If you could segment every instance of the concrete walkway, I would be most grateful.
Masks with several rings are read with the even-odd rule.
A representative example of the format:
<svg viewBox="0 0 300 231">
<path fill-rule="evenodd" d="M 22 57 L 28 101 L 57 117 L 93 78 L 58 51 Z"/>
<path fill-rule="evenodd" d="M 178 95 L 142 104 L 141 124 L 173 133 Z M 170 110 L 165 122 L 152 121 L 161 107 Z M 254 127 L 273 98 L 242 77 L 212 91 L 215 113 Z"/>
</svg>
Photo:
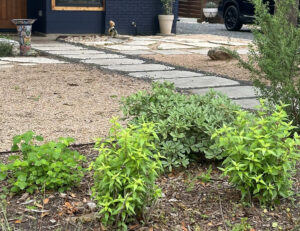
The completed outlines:
<svg viewBox="0 0 300 231">
<path fill-rule="evenodd" d="M 237 81 L 217 76 L 209 75 L 199 72 L 183 70 L 170 65 L 160 64 L 156 62 L 134 57 L 120 52 L 101 51 L 94 49 L 89 49 L 79 46 L 63 43 L 53 41 L 53 42 L 34 44 L 32 48 L 67 60 L 75 60 L 85 64 L 89 64 L 96 65 L 104 69 L 117 72 L 131 77 L 149 79 L 156 81 L 162 82 L 166 80 L 173 82 L 178 89 L 186 90 L 196 94 L 204 94 L 212 88 L 229 96 L 235 102 L 245 108 L 250 109 L 259 104 L 252 86 L 248 86 L 242 85 Z M 15 58 L 6 58 L 1 60 L 9 62 Z"/>
</svg>

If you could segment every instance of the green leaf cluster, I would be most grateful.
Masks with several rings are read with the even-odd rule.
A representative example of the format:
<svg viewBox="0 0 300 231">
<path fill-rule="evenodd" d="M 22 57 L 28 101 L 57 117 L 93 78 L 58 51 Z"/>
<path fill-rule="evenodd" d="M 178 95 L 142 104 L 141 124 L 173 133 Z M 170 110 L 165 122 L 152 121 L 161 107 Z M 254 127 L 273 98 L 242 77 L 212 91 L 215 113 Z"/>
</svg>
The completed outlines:
<svg viewBox="0 0 300 231">
<path fill-rule="evenodd" d="M 167 158 L 163 161 L 163 165 L 171 170 L 173 167 L 186 166 L 189 164 L 192 154 L 205 153 L 205 157 L 210 159 L 215 158 L 219 159 L 221 150 L 215 147 L 212 150 L 213 141 L 210 139 L 212 134 L 225 123 L 229 123 L 234 120 L 235 115 L 234 112 L 240 108 L 237 105 L 233 104 L 229 98 L 216 92 L 212 91 L 203 96 L 195 95 L 187 95 L 176 92 L 173 84 L 166 82 L 162 83 L 153 83 L 151 92 L 141 91 L 122 100 L 122 105 L 123 113 L 131 118 L 133 124 L 139 124 L 141 121 L 152 122 L 156 125 L 155 129 L 159 139 L 155 141 L 156 146 L 162 155 Z"/>
<path fill-rule="evenodd" d="M 99 152 L 99 157 L 90 165 L 94 172 L 94 185 L 92 188 L 92 194 L 99 207 L 101 207 L 100 214 L 102 214 L 102 221 L 104 225 L 113 226 L 114 230 L 127 230 L 126 222 L 134 216 L 142 216 L 147 207 L 151 207 L 151 204 L 160 196 L 161 190 L 154 184 L 157 178 L 162 169 L 161 160 L 162 156 L 157 152 L 154 144 L 154 140 L 158 139 L 152 123 L 143 123 L 138 126 L 131 125 L 123 130 L 115 117 L 111 121 L 112 125 L 109 137 L 102 142 L 101 139 L 97 139 L 96 148 Z"/>
<path fill-rule="evenodd" d="M 43 141 L 43 137 L 35 135 L 31 130 L 21 135 L 18 135 L 13 138 L 13 142 L 12 151 L 21 151 L 21 155 L 14 155 L 9 157 L 9 162 L 6 164 L 0 162 L 0 180 L 4 180 L 7 179 L 11 186 L 10 190 L 13 192 L 17 192 L 26 190 L 27 192 L 32 193 L 36 190 L 41 189 L 53 189 L 61 191 L 69 189 L 73 186 L 78 184 L 84 175 L 85 170 L 82 166 L 82 163 L 87 159 L 76 151 L 68 149 L 69 144 L 74 141 L 72 138 L 59 138 L 58 142 L 51 141 L 37 146 L 34 141 Z"/>
<path fill-rule="evenodd" d="M 170 15 L 172 15 L 173 9 L 173 4 L 175 0 L 161 0 L 163 10 L 163 14 Z"/>
<path fill-rule="evenodd" d="M 5 57 L 12 56 L 13 52 L 13 45 L 7 42 L 0 42 L 0 57 Z"/>
<path fill-rule="evenodd" d="M 297 8 L 295 0 L 286 0 L 276 1 L 276 8 L 274 16 L 268 13 L 267 1 L 259 0 L 253 0 L 255 7 L 255 26 L 252 31 L 254 36 L 253 43 L 250 47 L 247 61 L 242 60 L 236 52 L 234 55 L 240 62 L 242 66 L 251 72 L 254 85 L 258 90 L 259 95 L 263 98 L 268 99 L 268 103 L 274 107 L 281 102 L 289 105 L 285 108 L 291 121 L 292 119 L 295 126 L 300 126 L 300 80 L 299 75 L 300 55 L 299 51 L 300 41 L 300 28 L 293 25 L 289 22 L 289 18 L 292 8 Z"/>
<path fill-rule="evenodd" d="M 229 176 L 229 181 L 238 188 L 241 192 L 243 200 L 251 202 L 252 198 L 257 198 L 261 204 L 269 204 L 281 197 L 287 197 L 291 195 L 292 179 L 295 169 L 295 165 L 300 156 L 297 146 L 300 142 L 297 134 L 295 133 L 293 138 L 291 138 L 291 132 L 294 128 L 288 120 L 287 113 L 284 111 L 285 105 L 276 106 L 276 110 L 272 111 L 261 102 L 261 109 L 255 114 L 245 111 L 238 111 L 236 114 L 236 119 L 231 126 L 224 125 L 221 129 L 217 130 L 213 137 L 219 147 L 223 148 L 223 154 L 226 158 L 221 169 L 224 175 Z"/>
</svg>

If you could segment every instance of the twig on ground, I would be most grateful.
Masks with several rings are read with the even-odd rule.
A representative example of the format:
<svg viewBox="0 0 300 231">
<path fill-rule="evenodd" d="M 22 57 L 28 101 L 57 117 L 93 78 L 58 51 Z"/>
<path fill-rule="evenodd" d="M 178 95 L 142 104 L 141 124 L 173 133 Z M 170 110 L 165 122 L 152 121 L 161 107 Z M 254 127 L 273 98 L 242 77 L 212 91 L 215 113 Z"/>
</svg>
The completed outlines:
<svg viewBox="0 0 300 231">
<path fill-rule="evenodd" d="M 225 221 L 222 207 L 221 199 L 220 195 L 218 195 L 219 197 L 219 201 L 220 209 L 222 217 L 224 227 L 226 231 L 228 231 Z"/>
</svg>

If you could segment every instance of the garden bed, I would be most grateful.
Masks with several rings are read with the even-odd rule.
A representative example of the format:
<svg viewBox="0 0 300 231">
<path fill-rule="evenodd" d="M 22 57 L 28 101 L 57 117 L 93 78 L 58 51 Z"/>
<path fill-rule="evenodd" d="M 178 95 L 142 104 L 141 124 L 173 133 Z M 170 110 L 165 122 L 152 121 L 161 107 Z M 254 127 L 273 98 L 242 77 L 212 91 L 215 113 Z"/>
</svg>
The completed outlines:
<svg viewBox="0 0 300 231">
<path fill-rule="evenodd" d="M 299 230 L 300 202 L 299 194 L 292 201 L 282 200 L 280 205 L 267 209 L 261 207 L 256 203 L 250 207 L 243 206 L 240 201 L 240 194 L 228 182 L 226 178 L 220 176 L 216 163 L 204 162 L 193 164 L 186 169 L 177 169 L 170 173 L 162 175 L 158 181 L 158 185 L 162 188 L 163 196 L 149 217 L 149 221 L 146 225 L 141 221 L 132 221 L 128 228 L 133 231 L 179 231 L 222 230 L 232 230 L 244 221 L 244 226 L 234 230 L 257 230 Z M 80 231 L 97 230 L 109 230 L 100 224 L 97 213 L 90 198 L 92 182 L 91 172 L 84 177 L 78 188 L 74 188 L 70 191 L 62 193 L 48 191 L 44 192 L 37 192 L 31 195 L 22 194 L 9 196 L 6 201 L 7 203 L 6 216 L 11 227 L 15 227 L 19 230 L 76 230 Z M 87 157 L 89 161 L 94 160 L 98 154 L 91 145 L 75 148 Z M 295 177 L 294 191 L 299 192 L 300 184 L 300 170 Z M 212 172 L 205 177 L 210 165 L 212 166 Z M 2 155 L 1 160 L 6 157 Z"/>
</svg>

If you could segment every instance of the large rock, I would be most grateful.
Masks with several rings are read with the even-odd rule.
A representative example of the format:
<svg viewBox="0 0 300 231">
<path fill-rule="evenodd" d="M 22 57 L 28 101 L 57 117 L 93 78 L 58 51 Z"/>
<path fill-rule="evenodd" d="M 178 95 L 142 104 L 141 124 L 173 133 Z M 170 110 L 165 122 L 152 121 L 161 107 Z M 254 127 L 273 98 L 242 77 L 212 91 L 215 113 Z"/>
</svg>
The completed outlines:
<svg viewBox="0 0 300 231">
<path fill-rule="evenodd" d="M 233 58 L 233 56 L 224 50 L 219 48 L 213 48 L 209 50 L 207 54 L 212 60 L 228 60 Z"/>
</svg>

